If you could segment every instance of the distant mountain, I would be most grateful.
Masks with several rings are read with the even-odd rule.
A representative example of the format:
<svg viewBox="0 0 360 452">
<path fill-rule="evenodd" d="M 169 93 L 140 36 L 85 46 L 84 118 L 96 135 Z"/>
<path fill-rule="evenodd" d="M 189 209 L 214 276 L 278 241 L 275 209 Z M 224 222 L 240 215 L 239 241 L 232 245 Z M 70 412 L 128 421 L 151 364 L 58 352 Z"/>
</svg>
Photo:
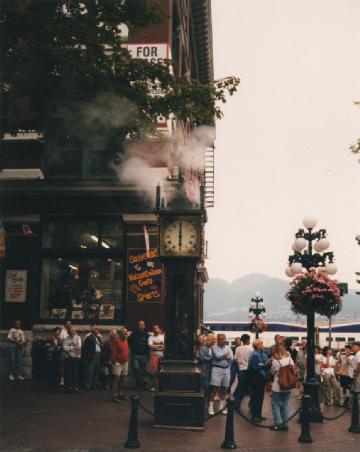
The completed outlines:
<svg viewBox="0 0 360 452">
<path fill-rule="evenodd" d="M 254 273 L 246 275 L 230 283 L 221 279 L 210 279 L 205 288 L 204 311 L 204 316 L 205 320 L 244 321 L 248 319 L 248 311 L 251 298 L 255 296 L 255 292 L 260 292 L 263 297 L 269 321 L 293 321 L 299 318 L 291 311 L 290 302 L 285 299 L 285 295 L 289 287 L 289 282 L 284 280 L 267 276 L 267 275 Z M 360 296 L 355 294 L 355 290 L 350 290 L 348 294 L 343 297 L 343 310 L 334 318 L 338 321 L 340 320 L 353 321 L 360 320 Z"/>
</svg>

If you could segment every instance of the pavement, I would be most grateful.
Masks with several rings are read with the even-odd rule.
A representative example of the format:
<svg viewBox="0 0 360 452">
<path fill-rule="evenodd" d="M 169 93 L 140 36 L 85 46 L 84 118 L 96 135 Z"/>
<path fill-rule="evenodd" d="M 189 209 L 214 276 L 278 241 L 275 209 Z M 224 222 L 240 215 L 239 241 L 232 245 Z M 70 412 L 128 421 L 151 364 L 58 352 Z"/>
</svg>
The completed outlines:
<svg viewBox="0 0 360 452">
<path fill-rule="evenodd" d="M 118 403 L 111 402 L 111 390 L 82 391 L 78 394 L 50 393 L 39 383 L 28 380 L 23 382 L 2 380 L 0 384 L 1 394 L 0 451 L 5 452 L 110 452 L 125 451 L 124 444 L 127 438 L 128 426 L 130 414 L 130 401 Z M 294 418 L 288 432 L 275 432 L 251 425 L 236 413 L 234 415 L 235 440 L 239 451 L 248 452 L 271 451 L 288 452 L 298 451 L 335 452 L 354 452 L 360 450 L 360 434 L 348 433 L 352 413 L 347 412 L 337 420 L 311 425 L 312 444 L 301 444 L 297 442 L 300 432 L 300 426 Z M 219 451 L 224 438 L 226 416 L 220 415 L 206 422 L 205 431 L 193 431 L 161 429 L 153 429 L 151 416 L 140 409 L 138 437 L 142 451 L 156 452 Z M 142 405 L 153 411 L 153 393 L 143 391 L 140 395 Z M 266 394 L 263 415 L 268 418 L 263 424 L 270 424 L 272 420 L 269 394 Z M 324 407 L 324 413 L 328 416 L 334 416 L 342 411 L 337 407 Z M 295 411 L 299 404 L 297 398 L 293 396 L 291 413 Z M 127 390 L 128 398 L 134 391 Z"/>
</svg>

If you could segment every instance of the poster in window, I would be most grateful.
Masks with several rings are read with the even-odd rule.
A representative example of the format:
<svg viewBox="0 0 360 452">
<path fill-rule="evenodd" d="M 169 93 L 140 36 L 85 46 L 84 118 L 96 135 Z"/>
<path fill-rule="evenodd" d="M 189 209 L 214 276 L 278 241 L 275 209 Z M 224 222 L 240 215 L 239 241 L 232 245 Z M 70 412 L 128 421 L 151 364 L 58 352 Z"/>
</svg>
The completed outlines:
<svg viewBox="0 0 360 452">
<path fill-rule="evenodd" d="M 115 308 L 114 304 L 106 303 L 105 303 L 100 306 L 99 317 L 99 319 L 104 320 L 111 320 L 114 318 Z"/>
<path fill-rule="evenodd" d="M 66 309 L 54 308 L 51 311 L 51 318 L 54 319 L 65 319 L 67 311 Z"/>
<path fill-rule="evenodd" d="M 73 310 L 71 315 L 71 319 L 74 320 L 80 320 L 84 319 L 84 311 L 80 310 Z"/>
<path fill-rule="evenodd" d="M 162 302 L 162 264 L 159 258 L 158 250 L 155 248 L 150 250 L 140 249 L 128 249 L 127 294 L 127 301 L 132 302 L 147 303 Z"/>
<path fill-rule="evenodd" d="M 5 291 L 5 302 L 17 302 L 22 303 L 26 302 L 27 280 L 27 270 L 6 270 Z"/>
</svg>

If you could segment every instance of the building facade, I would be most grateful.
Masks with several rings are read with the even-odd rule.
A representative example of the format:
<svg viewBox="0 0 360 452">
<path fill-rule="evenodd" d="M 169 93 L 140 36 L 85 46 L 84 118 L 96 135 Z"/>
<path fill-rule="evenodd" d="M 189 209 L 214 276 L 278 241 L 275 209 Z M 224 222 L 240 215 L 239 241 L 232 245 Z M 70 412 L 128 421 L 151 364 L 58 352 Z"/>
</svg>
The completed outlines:
<svg viewBox="0 0 360 452">
<path fill-rule="evenodd" d="M 2 236 L 5 240 L 1 260 L 1 329 L 6 330 L 15 319 L 20 319 L 26 331 L 39 330 L 63 323 L 67 318 L 84 330 L 93 321 L 106 329 L 111 326 L 125 324 L 132 330 L 140 318 L 150 324 L 157 323 L 166 328 L 166 293 L 164 285 L 164 264 L 159 257 L 159 223 L 155 208 L 156 182 L 149 200 L 137 185 L 122 181 L 100 152 L 94 152 L 97 145 L 79 148 L 72 142 L 55 142 L 36 133 L 20 132 L 15 135 L 6 134 L 2 139 L 0 186 L 2 198 Z M 174 69 L 182 76 L 210 84 L 213 80 L 211 9 L 209 0 L 165 0 L 161 2 L 167 11 L 167 18 L 160 24 L 138 30 L 132 34 L 124 34 L 124 44 L 135 58 L 172 59 Z M 167 190 L 175 192 L 183 188 L 190 203 L 195 206 L 200 204 L 200 187 L 205 187 L 205 200 L 208 207 L 213 205 L 213 146 L 204 146 L 204 169 L 183 165 L 179 167 L 173 159 L 174 149 L 182 139 L 185 143 L 191 134 L 192 124 L 178 121 L 174 118 L 158 118 L 158 129 L 170 139 L 165 147 L 155 140 L 147 144 L 146 153 L 140 147 L 129 152 L 147 162 L 147 171 Z M 196 279 L 196 324 L 200 325 L 202 321 L 203 286 L 207 279 L 202 253 Z"/>
</svg>

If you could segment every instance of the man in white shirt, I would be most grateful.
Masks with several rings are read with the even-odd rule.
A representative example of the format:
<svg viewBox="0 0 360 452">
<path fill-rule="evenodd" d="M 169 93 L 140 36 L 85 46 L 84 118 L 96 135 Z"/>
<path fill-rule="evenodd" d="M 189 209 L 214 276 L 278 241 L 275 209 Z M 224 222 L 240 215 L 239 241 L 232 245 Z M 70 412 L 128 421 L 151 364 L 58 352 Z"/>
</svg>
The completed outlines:
<svg viewBox="0 0 360 452">
<path fill-rule="evenodd" d="M 65 388 L 67 392 L 79 392 L 79 376 L 81 353 L 81 338 L 77 334 L 75 328 L 72 326 L 69 331 L 69 335 L 64 339 L 63 344 L 63 348 L 65 353 L 64 370 L 65 384 Z"/>
<path fill-rule="evenodd" d="M 15 377 L 19 380 L 25 380 L 22 374 L 23 358 L 23 350 L 26 343 L 24 332 L 21 328 L 21 320 L 16 320 L 13 328 L 11 328 L 8 334 L 7 339 L 9 342 L 9 356 L 10 370 L 9 379 L 13 381 Z"/>
<path fill-rule="evenodd" d="M 66 320 L 64 326 L 61 330 L 60 338 L 62 341 L 67 337 L 68 337 L 70 329 L 72 326 L 72 324 L 70 320 Z"/>
<path fill-rule="evenodd" d="M 148 340 L 149 350 L 150 348 L 149 367 L 150 376 L 149 381 L 149 390 L 155 391 L 155 379 L 158 373 L 160 362 L 164 356 L 165 344 L 165 340 L 164 336 L 161 332 L 159 325 L 153 325 L 153 335 L 149 336 Z"/>
<path fill-rule="evenodd" d="M 234 393 L 237 408 L 240 408 L 242 400 L 245 395 L 249 395 L 249 378 L 248 365 L 250 356 L 254 348 L 250 344 L 250 336 L 247 334 L 243 334 L 241 337 L 242 345 L 236 348 L 235 353 L 235 358 L 234 358 L 238 365 L 237 379 L 238 381 L 237 387 Z"/>
<path fill-rule="evenodd" d="M 352 351 L 354 352 L 354 356 L 351 362 L 351 366 L 353 367 L 353 379 L 354 377 L 353 388 L 354 392 L 360 392 L 360 342 L 354 342 L 352 345 Z"/>
</svg>

